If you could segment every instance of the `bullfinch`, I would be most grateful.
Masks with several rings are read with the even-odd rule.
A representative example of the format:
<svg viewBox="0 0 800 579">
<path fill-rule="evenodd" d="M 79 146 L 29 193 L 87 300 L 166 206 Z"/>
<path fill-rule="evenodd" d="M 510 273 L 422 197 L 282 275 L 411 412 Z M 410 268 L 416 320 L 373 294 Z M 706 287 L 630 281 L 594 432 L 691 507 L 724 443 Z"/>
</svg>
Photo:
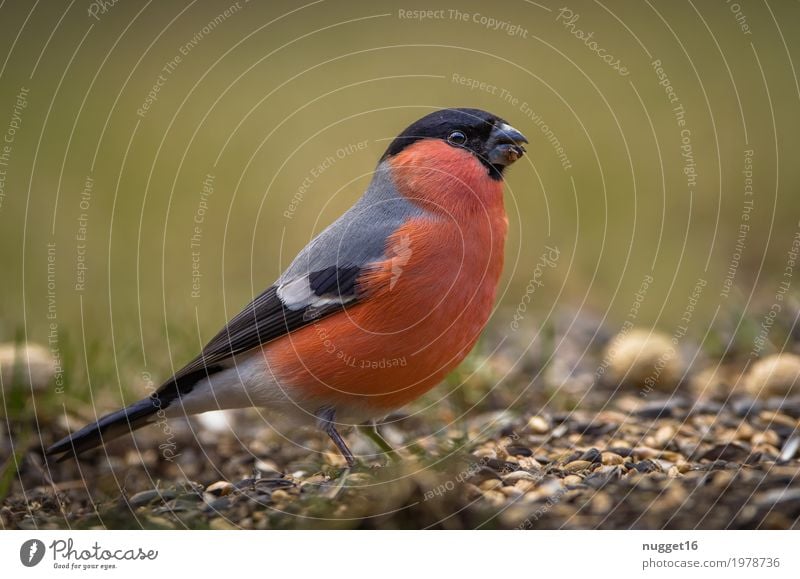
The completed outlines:
<svg viewBox="0 0 800 579">
<path fill-rule="evenodd" d="M 105 416 L 51 446 L 46 452 L 66 458 L 164 417 L 179 417 L 216 410 L 258 407 L 281 415 L 297 426 L 315 426 L 328 435 L 351 467 L 356 460 L 338 431 L 341 425 L 358 425 L 387 415 L 433 388 L 467 356 L 490 317 L 503 264 L 507 222 L 503 199 L 503 171 L 524 154 L 525 137 L 501 118 L 476 108 L 439 109 L 412 124 L 391 142 L 379 162 L 366 192 L 352 207 L 314 239 L 296 257 L 279 279 L 251 302 L 214 337 L 197 356 L 148 397 Z"/>
</svg>

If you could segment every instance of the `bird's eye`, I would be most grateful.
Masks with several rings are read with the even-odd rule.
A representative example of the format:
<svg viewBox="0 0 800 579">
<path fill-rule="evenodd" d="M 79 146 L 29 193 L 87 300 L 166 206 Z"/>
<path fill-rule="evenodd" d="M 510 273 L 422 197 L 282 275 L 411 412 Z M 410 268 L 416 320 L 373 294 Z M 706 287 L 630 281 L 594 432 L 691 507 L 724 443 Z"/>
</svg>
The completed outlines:
<svg viewBox="0 0 800 579">
<path fill-rule="evenodd" d="M 463 132 L 459 131 L 454 131 L 449 135 L 447 139 L 449 143 L 456 145 L 462 145 L 467 142 L 467 137 Z"/>
</svg>

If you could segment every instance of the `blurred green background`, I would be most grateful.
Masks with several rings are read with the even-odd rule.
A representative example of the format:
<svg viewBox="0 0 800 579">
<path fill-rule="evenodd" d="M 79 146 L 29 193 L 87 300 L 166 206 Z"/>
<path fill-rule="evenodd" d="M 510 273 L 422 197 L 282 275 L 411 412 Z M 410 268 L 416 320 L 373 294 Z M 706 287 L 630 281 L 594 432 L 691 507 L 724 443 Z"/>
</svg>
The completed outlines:
<svg viewBox="0 0 800 579">
<path fill-rule="evenodd" d="M 127 383 L 146 369 L 159 377 L 184 361 L 248 300 L 272 282 L 305 243 L 357 199 L 389 140 L 412 121 L 438 107 L 467 106 L 487 109 L 507 119 L 530 138 L 529 154 L 509 171 L 506 203 L 511 224 L 501 303 L 494 322 L 506 329 L 547 246 L 559 248 L 559 261 L 545 271 L 523 323 L 538 324 L 558 307 L 591 312 L 619 325 L 626 317 L 645 276 L 653 277 L 636 322 L 673 331 L 699 278 L 707 282 L 689 328 L 698 337 L 726 311 L 743 312 L 774 299 L 800 219 L 798 144 L 799 92 L 794 64 L 800 56 L 795 30 L 800 10 L 798 2 L 576 2 L 460 2 L 458 6 L 413 2 L 138 2 L 78 2 L 5 1 L 0 10 L 0 131 L 11 138 L 0 204 L 0 253 L 3 264 L 0 339 L 47 342 L 50 332 L 77 381 Z M 745 150 L 752 150 L 752 196 L 745 196 Z M 675 94 L 673 104 L 653 62 L 658 60 Z M 688 141 L 696 177 L 684 173 Z M 683 105 L 686 126 L 680 128 L 673 107 Z M 743 222 L 747 227 L 738 259 L 737 244 Z M 726 274 L 733 287 L 725 298 Z"/>
</svg>

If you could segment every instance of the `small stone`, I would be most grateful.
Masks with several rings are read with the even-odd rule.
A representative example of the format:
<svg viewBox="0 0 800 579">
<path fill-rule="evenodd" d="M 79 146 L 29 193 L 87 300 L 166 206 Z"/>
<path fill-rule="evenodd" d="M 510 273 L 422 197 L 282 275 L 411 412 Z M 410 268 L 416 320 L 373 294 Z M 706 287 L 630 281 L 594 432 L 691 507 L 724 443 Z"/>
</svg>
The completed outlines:
<svg viewBox="0 0 800 579">
<path fill-rule="evenodd" d="M 575 460 L 565 465 L 564 470 L 571 473 L 574 473 L 586 470 L 592 466 L 591 462 L 584 460 Z"/>
<path fill-rule="evenodd" d="M 778 447 L 777 446 L 780 444 L 780 438 L 774 430 L 766 430 L 766 431 L 759 433 L 754 434 L 751 438 L 751 444 L 756 445 L 766 444 Z"/>
<path fill-rule="evenodd" d="M 567 476 L 562 479 L 564 486 L 575 486 L 583 483 L 583 479 L 579 476 L 572 474 Z"/>
<path fill-rule="evenodd" d="M 337 468 L 343 468 L 347 466 L 347 463 L 344 457 L 339 452 L 329 451 L 324 453 L 326 463 Z M 296 478 L 302 478 L 307 473 L 303 472 L 298 477 L 296 472 L 292 475 Z"/>
<path fill-rule="evenodd" d="M 649 447 L 641 447 L 637 447 L 633 449 L 633 455 L 641 459 L 647 459 L 659 457 L 661 453 L 660 451 Z"/>
<path fill-rule="evenodd" d="M 736 431 L 733 435 L 733 438 L 742 442 L 749 442 L 750 440 L 756 432 L 754 428 L 747 422 L 743 422 L 736 427 Z"/>
<path fill-rule="evenodd" d="M 287 491 L 280 489 L 271 492 L 271 497 L 272 501 L 277 502 L 285 502 L 291 499 L 291 495 Z"/>
<path fill-rule="evenodd" d="M 48 348 L 34 343 L 19 344 L 11 343 L 0 344 L 0 378 L 5 389 L 16 387 L 29 390 L 38 391 L 44 390 L 52 380 L 56 373 L 57 367 L 56 361 Z"/>
<path fill-rule="evenodd" d="M 548 421 L 544 418 L 540 416 L 534 416 L 529 419 L 527 426 L 529 430 L 535 434 L 545 434 L 549 432 L 551 427 Z"/>
<path fill-rule="evenodd" d="M 800 356 L 789 353 L 782 353 L 765 357 L 752 365 L 744 380 L 745 389 L 752 395 L 762 399 L 772 396 L 787 396 L 800 391 Z"/>
<path fill-rule="evenodd" d="M 521 491 L 525 493 L 531 490 L 536 487 L 536 483 L 529 480 L 522 479 L 518 481 L 513 485 Z"/>
<path fill-rule="evenodd" d="M 601 452 L 601 458 L 602 464 L 607 465 L 619 465 L 624 463 L 623 457 L 615 453 L 611 452 Z"/>
<path fill-rule="evenodd" d="M 659 448 L 665 448 L 674 438 L 676 434 L 674 427 L 667 425 L 658 429 L 655 434 L 653 438 L 654 438 L 655 446 Z"/>
<path fill-rule="evenodd" d="M 647 388 L 646 392 L 655 389 L 663 391 L 672 391 L 682 375 L 684 363 L 680 354 L 674 347 L 670 336 L 648 329 L 637 328 L 617 335 L 608 345 L 603 358 L 609 361 L 608 369 L 603 379 L 610 385 L 616 386 L 621 384 L 636 388 Z"/>
<path fill-rule="evenodd" d="M 519 470 L 507 474 L 502 477 L 504 481 L 512 484 L 516 482 L 516 481 L 525 480 L 533 482 L 536 482 L 541 479 L 541 476 L 537 476 L 533 474 L 523 470 Z"/>
<path fill-rule="evenodd" d="M 221 496 L 225 496 L 229 494 L 234 490 L 234 486 L 230 482 L 226 481 L 220 481 L 213 483 L 206 488 L 204 491 L 218 497 Z"/>
<path fill-rule="evenodd" d="M 495 479 L 488 479 L 479 484 L 479 488 L 484 491 L 493 490 L 497 489 L 502 487 L 503 485 L 502 481 Z"/>
<path fill-rule="evenodd" d="M 788 439 L 781 450 L 779 457 L 779 460 L 783 461 L 787 461 L 792 460 L 797 453 L 800 448 L 800 435 L 796 434 Z"/>
</svg>

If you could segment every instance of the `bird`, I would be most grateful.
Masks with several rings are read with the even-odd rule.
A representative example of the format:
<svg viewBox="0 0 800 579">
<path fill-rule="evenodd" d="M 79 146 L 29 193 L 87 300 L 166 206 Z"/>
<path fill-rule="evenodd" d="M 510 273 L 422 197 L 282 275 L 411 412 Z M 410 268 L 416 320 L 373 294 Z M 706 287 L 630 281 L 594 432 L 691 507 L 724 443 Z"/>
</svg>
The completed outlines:
<svg viewBox="0 0 800 579">
<path fill-rule="evenodd" d="M 184 417 L 209 411 L 256 407 L 283 417 L 293 425 L 316 427 L 330 438 L 350 468 L 357 461 L 339 431 L 346 427 L 363 425 L 389 415 L 439 384 L 473 349 L 492 312 L 502 270 L 508 222 L 503 200 L 505 169 L 525 154 L 525 136 L 497 115 L 475 108 L 440 108 L 418 119 L 392 140 L 378 162 L 366 191 L 351 207 L 304 247 L 277 280 L 224 326 L 193 359 L 147 397 L 97 420 L 50 446 L 45 452 L 63 461 L 162 418 Z"/>
</svg>

